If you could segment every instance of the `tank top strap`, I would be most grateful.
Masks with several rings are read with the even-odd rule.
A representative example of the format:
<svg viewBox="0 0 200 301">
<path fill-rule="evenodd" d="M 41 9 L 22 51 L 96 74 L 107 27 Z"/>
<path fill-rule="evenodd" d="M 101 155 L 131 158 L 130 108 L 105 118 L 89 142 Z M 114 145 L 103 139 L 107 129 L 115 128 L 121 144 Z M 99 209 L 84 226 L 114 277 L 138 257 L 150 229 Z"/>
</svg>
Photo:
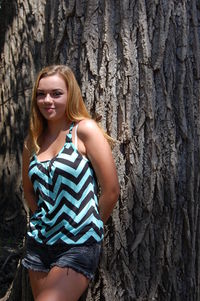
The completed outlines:
<svg viewBox="0 0 200 301">
<path fill-rule="evenodd" d="M 77 135 L 78 123 L 75 127 L 75 139 L 74 143 L 76 150 L 77 148 Z"/>
<path fill-rule="evenodd" d="M 74 122 L 72 122 L 69 129 L 69 132 L 66 136 L 66 142 L 72 142 L 72 131 L 74 126 Z"/>
<path fill-rule="evenodd" d="M 72 134 L 72 131 L 74 126 L 74 122 L 72 122 L 69 129 L 69 134 Z"/>
</svg>

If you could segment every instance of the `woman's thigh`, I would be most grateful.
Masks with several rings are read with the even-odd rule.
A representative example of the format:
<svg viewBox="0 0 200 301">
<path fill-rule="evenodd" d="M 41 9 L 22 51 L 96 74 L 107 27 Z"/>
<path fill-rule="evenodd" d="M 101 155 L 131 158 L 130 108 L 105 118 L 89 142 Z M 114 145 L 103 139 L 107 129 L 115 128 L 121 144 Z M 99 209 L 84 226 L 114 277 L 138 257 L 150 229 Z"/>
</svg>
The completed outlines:
<svg viewBox="0 0 200 301">
<path fill-rule="evenodd" d="M 35 300 L 36 298 L 42 290 L 45 284 L 48 274 L 49 273 L 36 271 L 30 270 L 29 271 L 29 277 L 32 290 L 33 295 Z"/>
<path fill-rule="evenodd" d="M 70 268 L 65 268 L 53 267 L 48 274 L 41 272 L 36 272 L 32 271 L 29 273 L 30 277 L 31 284 L 35 300 L 38 301 L 77 301 L 86 289 L 89 283 L 89 279 L 82 274 L 77 272 Z"/>
</svg>

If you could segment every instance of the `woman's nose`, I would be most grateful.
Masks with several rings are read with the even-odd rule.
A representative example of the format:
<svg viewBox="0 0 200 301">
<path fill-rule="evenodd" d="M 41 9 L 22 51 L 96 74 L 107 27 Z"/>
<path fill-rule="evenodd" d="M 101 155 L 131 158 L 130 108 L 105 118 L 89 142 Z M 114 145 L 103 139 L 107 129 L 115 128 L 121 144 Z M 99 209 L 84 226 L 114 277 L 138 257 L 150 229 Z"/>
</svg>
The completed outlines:
<svg viewBox="0 0 200 301">
<path fill-rule="evenodd" d="M 48 93 L 47 93 L 44 99 L 44 102 L 52 102 L 52 99 L 50 94 Z"/>
</svg>

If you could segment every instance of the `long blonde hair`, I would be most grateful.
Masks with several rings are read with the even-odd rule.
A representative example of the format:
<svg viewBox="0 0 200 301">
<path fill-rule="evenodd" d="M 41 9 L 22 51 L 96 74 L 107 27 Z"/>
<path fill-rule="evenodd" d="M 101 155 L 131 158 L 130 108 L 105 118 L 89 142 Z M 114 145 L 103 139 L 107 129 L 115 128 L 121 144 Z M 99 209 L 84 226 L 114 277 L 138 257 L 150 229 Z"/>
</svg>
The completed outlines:
<svg viewBox="0 0 200 301">
<path fill-rule="evenodd" d="M 51 65 L 53 66 L 48 66 L 42 69 L 39 73 L 36 79 L 32 94 L 31 108 L 29 128 L 29 132 L 26 145 L 31 154 L 39 152 L 40 148 L 39 143 L 39 139 L 44 132 L 47 123 L 45 119 L 40 112 L 37 105 L 37 90 L 40 80 L 45 77 L 51 76 L 57 74 L 61 76 L 65 81 L 67 87 L 68 93 L 68 100 L 66 106 L 66 115 L 69 121 L 73 122 L 77 122 L 87 118 L 91 119 L 91 116 L 87 110 L 83 100 L 79 86 L 73 72 L 68 66 L 62 65 Z M 111 143 L 113 142 L 113 139 L 103 131 L 101 127 L 100 127 L 104 134 L 107 140 Z"/>
</svg>

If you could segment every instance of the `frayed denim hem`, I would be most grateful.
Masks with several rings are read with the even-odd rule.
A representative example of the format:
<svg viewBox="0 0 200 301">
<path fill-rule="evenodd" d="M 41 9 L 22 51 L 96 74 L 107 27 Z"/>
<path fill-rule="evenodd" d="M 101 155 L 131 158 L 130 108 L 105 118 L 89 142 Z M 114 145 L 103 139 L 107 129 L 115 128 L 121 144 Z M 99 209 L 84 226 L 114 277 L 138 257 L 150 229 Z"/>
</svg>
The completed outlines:
<svg viewBox="0 0 200 301">
<path fill-rule="evenodd" d="M 49 269 L 44 269 L 36 268 L 34 265 L 34 267 L 31 265 L 26 263 L 24 259 L 21 261 L 21 262 L 24 268 L 32 270 L 38 272 L 43 272 L 48 273 L 49 271 Z"/>
<path fill-rule="evenodd" d="M 83 275 L 90 280 L 91 280 L 95 277 L 94 276 L 93 274 L 90 274 L 83 270 L 72 265 L 68 264 L 64 265 L 55 264 L 51 266 L 51 270 L 53 267 L 57 267 L 65 269 L 65 268 L 69 268 L 73 270 L 78 273 L 82 274 Z"/>
<path fill-rule="evenodd" d="M 29 270 L 32 270 L 36 272 L 43 272 L 48 273 L 53 267 L 57 267 L 65 269 L 69 268 L 73 270 L 78 273 L 82 274 L 83 275 L 90 280 L 92 280 L 94 277 L 95 276 L 86 272 L 85 271 L 73 266 L 74 265 L 60 265 L 56 264 L 51 266 L 51 269 L 42 269 L 34 267 L 31 265 L 26 263 L 24 259 L 23 258 L 22 263 L 23 267 Z"/>
</svg>

